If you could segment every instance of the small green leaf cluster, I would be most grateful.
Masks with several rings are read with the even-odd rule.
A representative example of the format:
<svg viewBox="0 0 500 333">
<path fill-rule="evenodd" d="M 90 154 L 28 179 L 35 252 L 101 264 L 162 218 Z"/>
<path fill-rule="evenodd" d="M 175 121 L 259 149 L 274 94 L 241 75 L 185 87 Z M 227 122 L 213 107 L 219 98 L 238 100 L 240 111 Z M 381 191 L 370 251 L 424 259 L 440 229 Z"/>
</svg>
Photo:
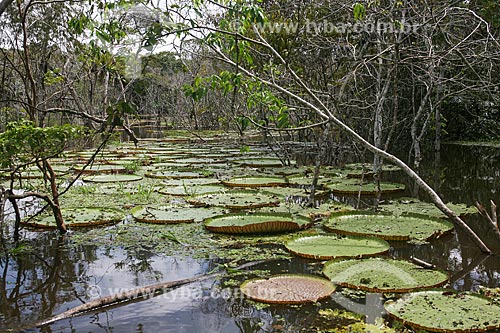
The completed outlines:
<svg viewBox="0 0 500 333">
<path fill-rule="evenodd" d="M 26 120 L 22 120 L 7 124 L 5 132 L 0 134 L 0 168 L 5 169 L 14 170 L 20 166 L 26 165 L 58 155 L 67 147 L 68 143 L 84 136 L 88 132 L 87 128 L 65 124 L 67 125 L 48 127 L 37 127 L 33 122 Z"/>
</svg>

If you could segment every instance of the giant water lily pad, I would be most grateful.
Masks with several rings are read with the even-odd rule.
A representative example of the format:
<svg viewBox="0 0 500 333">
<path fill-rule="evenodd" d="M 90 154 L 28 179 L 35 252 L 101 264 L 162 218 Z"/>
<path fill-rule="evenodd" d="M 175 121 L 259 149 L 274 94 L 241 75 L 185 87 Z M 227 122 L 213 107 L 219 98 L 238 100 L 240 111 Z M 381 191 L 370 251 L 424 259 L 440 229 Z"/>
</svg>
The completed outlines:
<svg viewBox="0 0 500 333">
<path fill-rule="evenodd" d="M 386 252 L 391 247 L 386 241 L 373 237 L 340 236 L 338 235 L 319 235 L 315 236 L 301 237 L 290 241 L 285 244 L 286 248 L 291 252 L 302 257 L 322 260 L 326 260 L 338 258 L 346 258 L 372 256 Z"/>
<path fill-rule="evenodd" d="M 498 303 L 494 303 L 492 300 L 478 295 L 440 290 L 435 290 L 431 291 L 423 291 L 407 294 L 396 301 L 389 301 L 384 304 L 385 308 L 391 316 L 401 321 L 406 324 L 419 329 L 436 332 L 481 332 L 500 328 L 500 307 Z"/>
<path fill-rule="evenodd" d="M 217 193 L 194 196 L 186 201 L 190 203 L 199 206 L 218 206 L 230 209 L 241 209 L 256 208 L 270 206 L 275 206 L 279 204 L 279 198 L 263 194 L 256 191 L 230 191 L 222 193 Z"/>
<path fill-rule="evenodd" d="M 201 221 L 204 219 L 212 217 L 224 213 L 224 210 L 216 207 L 208 208 L 200 208 L 180 206 L 162 206 L 158 207 L 136 207 L 132 209 L 131 214 L 138 222 L 162 224 L 187 223 Z"/>
<path fill-rule="evenodd" d="M 453 224 L 445 220 L 441 219 L 431 218 L 423 215 L 415 214 L 394 215 L 388 214 L 365 212 L 342 212 L 331 215 L 328 221 L 324 224 L 324 228 L 329 231 L 342 234 L 351 235 L 376 236 L 388 240 L 406 241 L 411 239 L 422 240 L 427 240 L 434 237 L 439 237 L 444 234 L 450 232 L 453 228 Z"/>
<path fill-rule="evenodd" d="M 391 292 L 395 292 L 399 293 L 413 291 L 417 289 L 438 287 L 446 283 L 448 279 L 448 274 L 437 270 L 426 269 L 407 261 L 383 258 L 368 258 L 362 259 L 333 260 L 325 264 L 323 274 L 329 278 L 336 285 L 373 292 L 379 292 L 384 293 Z"/>
<path fill-rule="evenodd" d="M 81 179 L 86 182 L 103 183 L 127 182 L 129 182 L 138 181 L 142 179 L 142 177 L 138 175 L 130 174 L 112 174 L 108 175 L 100 175 L 84 177 Z"/>
<path fill-rule="evenodd" d="M 286 179 L 279 177 L 236 177 L 222 182 L 223 184 L 230 187 L 269 187 L 282 186 L 287 184 Z"/>
<path fill-rule="evenodd" d="M 267 279 L 254 279 L 245 281 L 240 287 L 242 293 L 251 299 L 261 302 L 276 304 L 293 304 L 314 303 L 322 299 L 329 297 L 335 290 L 334 285 L 329 281 L 323 278 L 311 275 L 277 275 Z"/>
<path fill-rule="evenodd" d="M 221 182 L 217 179 L 213 178 L 189 178 L 187 179 L 168 179 L 162 180 L 162 185 L 167 186 L 186 186 L 190 187 L 191 186 L 212 185 L 218 184 Z"/>
<path fill-rule="evenodd" d="M 204 194 L 211 193 L 221 192 L 227 189 L 223 186 L 219 185 L 193 185 L 189 186 L 179 186 L 165 187 L 161 188 L 158 192 L 162 194 L 176 196 L 191 196 Z"/>
<path fill-rule="evenodd" d="M 327 202 L 322 204 L 317 207 L 303 207 L 302 205 L 286 202 L 288 203 L 281 203 L 277 206 L 270 207 L 266 207 L 259 209 L 259 211 L 266 212 L 276 212 L 298 214 L 304 215 L 314 219 L 320 218 L 327 217 L 336 212 L 351 211 L 354 209 L 350 206 L 348 206 L 341 203 L 335 202 Z"/>
<path fill-rule="evenodd" d="M 243 166 L 252 167 L 260 167 L 258 168 L 267 167 L 282 167 L 283 165 L 282 161 L 280 159 L 274 158 L 247 158 L 245 159 L 241 159 L 233 160 L 232 162 L 239 165 Z"/>
<path fill-rule="evenodd" d="M 310 226 L 312 222 L 309 218 L 302 216 L 283 213 L 248 213 L 246 214 L 230 214 L 213 217 L 205 220 L 205 227 L 212 232 L 229 233 L 263 233 L 289 231 L 304 229 Z"/>
<path fill-rule="evenodd" d="M 395 215 L 399 215 L 407 213 L 416 213 L 432 217 L 441 218 L 446 218 L 446 215 L 433 204 L 431 203 L 423 202 L 417 199 L 413 198 L 408 198 L 404 197 L 399 199 L 388 202 L 379 206 L 384 212 L 392 213 Z M 476 208 L 465 204 L 447 203 L 446 205 L 453 211 L 460 216 L 468 215 L 473 214 L 477 214 L 478 212 Z"/>
<path fill-rule="evenodd" d="M 326 185 L 333 193 L 338 194 L 356 195 L 359 193 L 362 195 L 376 195 L 378 191 L 378 185 L 374 182 L 366 182 L 360 183 L 359 180 L 346 179 L 334 183 Z M 386 194 L 402 192 L 405 188 L 404 184 L 384 182 L 380 182 L 380 190 L 382 194 Z"/>
<path fill-rule="evenodd" d="M 103 164 L 94 164 L 90 166 L 89 166 L 84 169 L 83 170 L 83 166 L 75 167 L 74 168 L 75 171 L 80 172 L 91 174 L 104 173 L 124 173 L 127 171 L 125 167 L 121 165 Z"/>
<path fill-rule="evenodd" d="M 125 216 L 124 212 L 118 209 L 110 208 L 103 208 L 92 207 L 88 208 L 64 208 L 61 210 L 66 226 L 71 228 L 86 227 L 120 222 Z M 41 218 L 36 218 L 32 220 L 28 220 L 21 222 L 22 224 L 33 227 L 55 229 L 57 226 L 54 217 L 52 215 Z"/>
<path fill-rule="evenodd" d="M 171 179 L 183 179 L 196 178 L 209 177 L 214 173 L 210 172 L 187 171 L 165 170 L 158 170 L 156 171 L 152 171 L 145 173 L 145 176 L 150 178 Z"/>
</svg>

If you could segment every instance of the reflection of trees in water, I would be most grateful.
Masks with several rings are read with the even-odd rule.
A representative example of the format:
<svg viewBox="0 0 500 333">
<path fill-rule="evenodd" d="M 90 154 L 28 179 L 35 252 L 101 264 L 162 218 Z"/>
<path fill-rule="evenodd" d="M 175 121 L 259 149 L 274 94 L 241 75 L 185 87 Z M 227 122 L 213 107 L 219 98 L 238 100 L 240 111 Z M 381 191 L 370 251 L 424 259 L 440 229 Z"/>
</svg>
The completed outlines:
<svg viewBox="0 0 500 333">
<path fill-rule="evenodd" d="M 38 235 L 26 242 L 30 249 L 14 255 L 6 251 L 2 253 L 0 260 L 0 267 L 2 274 L 0 285 L 0 310 L 7 324 L 13 327 L 40 319 L 53 314 L 59 305 L 84 297 L 87 283 L 85 276 L 88 264 L 96 260 L 96 247 L 79 247 L 69 251 L 65 246 L 66 238 L 59 236 L 52 232 L 45 232 Z"/>
</svg>

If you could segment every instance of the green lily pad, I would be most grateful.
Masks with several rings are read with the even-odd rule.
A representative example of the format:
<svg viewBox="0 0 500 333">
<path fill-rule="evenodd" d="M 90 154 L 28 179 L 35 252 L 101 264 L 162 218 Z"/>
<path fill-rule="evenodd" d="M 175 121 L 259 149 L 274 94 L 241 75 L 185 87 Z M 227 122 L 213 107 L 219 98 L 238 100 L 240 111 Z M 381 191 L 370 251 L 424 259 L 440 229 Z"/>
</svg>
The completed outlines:
<svg viewBox="0 0 500 333">
<path fill-rule="evenodd" d="M 306 189 L 302 188 L 279 187 L 268 187 L 261 192 L 264 193 L 273 195 L 276 195 L 285 198 L 295 197 L 308 198 L 310 195 L 310 191 Z M 330 192 L 326 192 L 321 190 L 316 190 L 315 193 L 316 196 L 324 196 L 328 194 Z"/>
<path fill-rule="evenodd" d="M 432 217 L 439 218 L 446 218 L 448 217 L 432 203 L 423 202 L 417 199 L 411 198 L 401 198 L 381 205 L 378 207 L 381 208 L 383 212 L 391 213 L 395 215 L 399 215 L 407 213 L 416 213 Z M 460 216 L 469 215 L 478 213 L 477 208 L 463 204 L 447 203 L 446 205 L 452 210 Z"/>
<path fill-rule="evenodd" d="M 427 240 L 434 237 L 438 238 L 442 235 L 449 232 L 453 229 L 453 224 L 445 220 L 433 218 L 424 215 L 414 214 L 395 215 L 378 213 L 353 211 L 355 212 L 344 212 L 332 214 L 329 219 L 324 225 L 325 230 L 332 232 L 348 235 L 374 236 L 389 240 L 406 241 L 411 239 L 422 240 Z"/>
<path fill-rule="evenodd" d="M 306 175 L 300 175 L 298 176 L 294 175 L 287 177 L 287 181 L 291 184 L 296 185 L 312 185 L 314 177 L 313 173 Z M 341 179 L 339 178 L 332 178 L 331 176 L 327 175 L 319 175 L 318 180 L 318 184 L 322 185 L 332 181 L 337 181 Z"/>
<path fill-rule="evenodd" d="M 279 199 L 256 191 L 230 191 L 222 193 L 217 193 L 194 196 L 186 201 L 190 203 L 199 206 L 218 206 L 230 209 L 243 209 L 256 208 L 270 206 L 275 206 L 279 204 Z"/>
<path fill-rule="evenodd" d="M 61 210 L 66 227 L 76 228 L 83 227 L 90 227 L 99 225 L 115 223 L 119 222 L 125 218 L 124 212 L 118 209 L 112 208 L 106 208 L 91 207 L 87 208 L 64 208 Z M 52 215 L 23 221 L 21 223 L 28 226 L 39 228 L 55 229 L 57 226 L 54 217 Z"/>
<path fill-rule="evenodd" d="M 210 172 L 185 171 L 165 170 L 158 170 L 156 171 L 145 172 L 145 176 L 149 178 L 170 179 L 181 179 L 198 178 L 209 177 L 214 173 Z"/>
<path fill-rule="evenodd" d="M 315 303 L 330 296 L 335 291 L 335 287 L 331 282 L 326 279 L 312 275 L 286 274 L 288 275 L 276 275 L 267 279 L 254 279 L 245 281 L 240 287 L 242 293 L 253 300 L 265 303 L 278 304 L 292 304 Z"/>
<path fill-rule="evenodd" d="M 299 256 L 313 259 L 326 260 L 338 258 L 347 258 L 372 256 L 386 252 L 391 247 L 386 241 L 373 237 L 340 236 L 338 235 L 319 235 L 315 236 L 301 237 L 290 241 L 285 244 L 286 248 L 291 252 Z"/>
<path fill-rule="evenodd" d="M 191 157 L 189 158 L 184 158 L 176 160 L 176 162 L 177 162 L 190 165 L 193 164 L 219 164 L 227 162 L 223 159 L 203 157 Z"/>
<path fill-rule="evenodd" d="M 282 186 L 287 184 L 286 179 L 279 177 L 236 177 L 229 180 L 222 181 L 223 184 L 230 187 L 269 187 Z"/>
<path fill-rule="evenodd" d="M 435 290 L 431 291 L 423 291 L 407 294 L 396 301 L 387 301 L 384 306 L 389 315 L 406 324 L 418 329 L 422 329 L 435 332 L 483 332 L 500 328 L 500 306 L 489 299 L 479 295 L 441 290 Z"/>
<path fill-rule="evenodd" d="M 130 174 L 111 174 L 107 175 L 97 175 L 93 176 L 83 177 L 82 180 L 86 182 L 104 183 L 125 182 L 129 182 L 138 181 L 142 179 L 142 177 L 138 175 Z"/>
<path fill-rule="evenodd" d="M 204 219 L 225 213 L 224 210 L 216 207 L 208 208 L 177 206 L 144 207 L 143 206 L 132 208 L 131 212 L 132 216 L 139 222 L 161 224 L 188 223 L 201 221 Z"/>
<path fill-rule="evenodd" d="M 248 158 L 244 159 L 238 159 L 231 161 L 234 163 L 242 166 L 253 167 L 263 168 L 264 167 L 282 167 L 283 163 L 279 159 L 275 158 Z"/>
<path fill-rule="evenodd" d="M 449 278 L 446 273 L 436 270 L 426 269 L 407 261 L 382 258 L 368 258 L 362 259 L 332 260 L 326 263 L 323 270 L 323 274 L 329 278 L 334 284 L 353 289 L 358 289 L 371 292 L 384 293 L 400 293 L 413 291 L 418 289 L 439 287 L 445 284 Z"/>
<path fill-rule="evenodd" d="M 364 182 L 360 185 L 359 180 L 347 179 L 338 182 L 326 185 L 333 193 L 338 194 L 357 195 L 359 192 L 362 195 L 376 195 L 378 190 L 376 182 Z M 382 194 L 386 194 L 402 192 L 405 188 L 404 184 L 384 182 L 380 182 L 380 189 Z"/>
<path fill-rule="evenodd" d="M 189 187 L 194 186 L 211 185 L 220 184 L 220 180 L 213 178 L 188 178 L 186 179 L 168 179 L 162 180 L 162 185 L 170 187 L 171 186 L 187 186 Z"/>
<path fill-rule="evenodd" d="M 275 175 L 287 176 L 298 175 L 298 176 L 313 173 L 313 168 L 309 166 L 303 166 L 299 167 L 295 166 L 285 166 L 283 167 L 273 168 L 262 170 L 267 173 L 271 173 Z"/>
<path fill-rule="evenodd" d="M 304 207 L 298 204 L 285 203 L 281 203 L 277 206 L 273 207 L 268 207 L 260 208 L 259 211 L 266 212 L 275 212 L 296 214 L 300 214 L 314 219 L 326 217 L 329 217 L 332 213 L 337 212 L 351 211 L 354 210 L 351 206 L 336 202 L 327 202 L 322 204 L 317 207 Z M 263 192 L 266 193 L 267 191 Z"/>
<path fill-rule="evenodd" d="M 210 193 L 221 192 L 227 189 L 223 186 L 217 185 L 193 185 L 189 186 L 179 186 L 165 187 L 161 188 L 158 192 L 162 194 L 176 196 L 189 196 L 205 194 Z"/>
<path fill-rule="evenodd" d="M 304 229 L 310 226 L 313 222 L 308 218 L 303 216 L 279 213 L 248 213 L 246 214 L 230 214 L 213 217 L 205 220 L 205 228 L 213 232 L 239 234 L 240 233 L 267 233 L 274 232 L 291 231 Z"/>
<path fill-rule="evenodd" d="M 84 170 L 82 166 L 76 167 L 74 167 L 74 171 L 81 172 L 89 174 L 108 173 L 124 173 L 127 171 L 126 168 L 121 165 L 101 164 L 93 164 L 92 166 L 88 166 Z"/>
</svg>

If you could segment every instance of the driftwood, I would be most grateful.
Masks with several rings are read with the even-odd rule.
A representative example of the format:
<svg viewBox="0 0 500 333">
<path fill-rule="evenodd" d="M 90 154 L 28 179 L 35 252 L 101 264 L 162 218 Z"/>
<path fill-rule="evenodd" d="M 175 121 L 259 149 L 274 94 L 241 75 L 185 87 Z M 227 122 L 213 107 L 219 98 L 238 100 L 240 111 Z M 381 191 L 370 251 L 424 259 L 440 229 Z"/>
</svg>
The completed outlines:
<svg viewBox="0 0 500 333">
<path fill-rule="evenodd" d="M 476 202 L 475 206 L 480 214 L 488 221 L 492 229 L 499 240 L 500 240 L 500 231 L 498 222 L 497 211 L 497 207 L 494 201 L 490 199 L 491 209 L 491 216 L 488 212 L 484 205 L 483 206 L 480 202 Z"/>
<path fill-rule="evenodd" d="M 229 270 L 207 274 L 179 280 L 163 282 L 136 288 L 132 290 L 118 293 L 96 299 L 75 307 L 52 317 L 37 322 L 27 327 L 20 328 L 19 331 L 22 331 L 51 324 L 57 321 L 81 315 L 93 311 L 98 311 L 111 306 L 120 306 L 141 298 L 145 300 L 170 291 L 175 288 L 195 282 L 201 281 L 227 274 Z M 247 263 L 230 270 L 241 270 L 270 260 L 261 260 Z"/>
<path fill-rule="evenodd" d="M 417 265 L 422 267 L 426 269 L 432 269 L 436 268 L 436 265 L 432 264 L 422 260 L 412 256 L 411 255 L 410 260 Z"/>
</svg>

